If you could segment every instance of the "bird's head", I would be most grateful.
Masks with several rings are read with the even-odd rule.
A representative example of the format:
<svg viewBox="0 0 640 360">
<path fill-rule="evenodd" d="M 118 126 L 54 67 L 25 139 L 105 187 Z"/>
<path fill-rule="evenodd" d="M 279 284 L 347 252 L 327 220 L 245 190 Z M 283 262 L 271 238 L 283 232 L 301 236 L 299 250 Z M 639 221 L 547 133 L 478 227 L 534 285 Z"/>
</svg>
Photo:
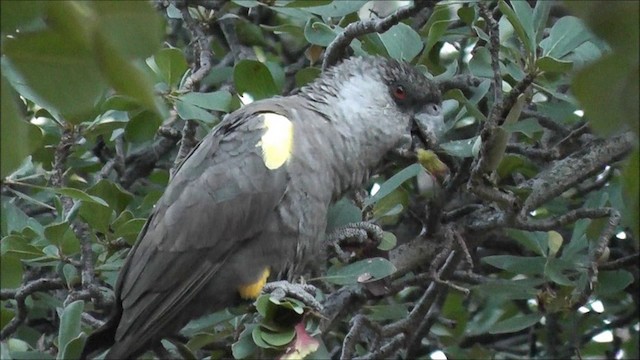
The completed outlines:
<svg viewBox="0 0 640 360">
<path fill-rule="evenodd" d="M 352 57 L 327 70 L 315 81 L 301 90 L 301 94 L 316 102 L 327 105 L 342 118 L 352 121 L 359 114 L 371 125 L 375 123 L 393 128 L 399 125 L 408 130 L 417 126 L 424 129 L 426 126 L 432 132 L 443 126 L 442 95 L 435 81 L 431 80 L 417 68 L 407 63 L 378 57 Z"/>
</svg>

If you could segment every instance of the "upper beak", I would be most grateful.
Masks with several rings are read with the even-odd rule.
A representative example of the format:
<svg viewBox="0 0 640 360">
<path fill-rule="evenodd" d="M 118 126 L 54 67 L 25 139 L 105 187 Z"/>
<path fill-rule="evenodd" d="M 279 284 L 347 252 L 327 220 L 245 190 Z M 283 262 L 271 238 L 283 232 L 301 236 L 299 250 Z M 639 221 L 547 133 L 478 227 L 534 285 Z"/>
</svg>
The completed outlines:
<svg viewBox="0 0 640 360">
<path fill-rule="evenodd" d="M 439 138 L 441 138 L 445 129 L 444 117 L 441 104 L 429 103 L 422 107 L 413 117 L 413 125 L 416 135 L 427 148 L 432 148 L 436 146 Z"/>
</svg>

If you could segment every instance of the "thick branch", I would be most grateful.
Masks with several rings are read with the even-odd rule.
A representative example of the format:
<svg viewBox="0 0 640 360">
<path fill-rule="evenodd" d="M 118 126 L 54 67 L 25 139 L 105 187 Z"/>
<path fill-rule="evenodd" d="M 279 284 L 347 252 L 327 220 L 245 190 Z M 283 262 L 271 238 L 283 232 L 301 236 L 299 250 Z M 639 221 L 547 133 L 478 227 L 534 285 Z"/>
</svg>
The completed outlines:
<svg viewBox="0 0 640 360">
<path fill-rule="evenodd" d="M 23 285 L 16 290 L 10 290 L 4 289 L 0 290 L 0 300 L 16 299 L 16 310 L 13 319 L 4 327 L 0 333 L 0 341 L 5 340 L 10 335 L 15 332 L 18 327 L 24 322 L 27 316 L 27 309 L 25 301 L 28 296 L 36 292 L 63 289 L 65 286 L 64 282 L 60 279 L 41 278 Z"/>
<path fill-rule="evenodd" d="M 536 178 L 520 187 L 531 187 L 532 191 L 524 204 L 520 215 L 524 217 L 528 213 L 547 201 L 556 197 L 577 184 L 603 170 L 604 166 L 619 160 L 632 150 L 635 142 L 635 136 L 631 133 L 627 133 L 605 140 L 597 140 L 586 146 L 580 151 L 571 155 L 564 159 L 556 162 L 548 169 L 539 174 Z"/>
</svg>

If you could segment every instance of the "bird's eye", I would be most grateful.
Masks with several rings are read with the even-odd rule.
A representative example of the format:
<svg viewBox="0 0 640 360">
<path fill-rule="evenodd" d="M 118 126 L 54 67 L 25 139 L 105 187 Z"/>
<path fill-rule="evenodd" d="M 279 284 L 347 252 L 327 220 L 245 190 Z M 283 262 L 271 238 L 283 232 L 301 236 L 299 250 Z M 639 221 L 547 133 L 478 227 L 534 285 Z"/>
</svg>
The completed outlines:
<svg viewBox="0 0 640 360">
<path fill-rule="evenodd" d="M 399 100 L 401 100 L 405 99 L 406 95 L 406 93 L 404 87 L 401 85 L 397 85 L 399 86 L 396 86 L 393 93 L 395 98 Z"/>
</svg>

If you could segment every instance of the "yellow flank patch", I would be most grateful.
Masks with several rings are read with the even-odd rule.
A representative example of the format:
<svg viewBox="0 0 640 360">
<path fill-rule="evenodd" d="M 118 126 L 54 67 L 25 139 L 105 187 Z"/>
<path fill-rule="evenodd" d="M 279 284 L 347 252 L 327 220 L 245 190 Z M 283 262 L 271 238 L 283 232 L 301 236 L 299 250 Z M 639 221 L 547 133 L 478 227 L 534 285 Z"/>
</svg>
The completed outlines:
<svg viewBox="0 0 640 360">
<path fill-rule="evenodd" d="M 280 167 L 290 158 L 293 145 L 293 123 L 287 117 L 273 113 L 264 113 L 262 116 L 266 130 L 262 137 L 260 142 L 256 146 L 262 146 L 262 156 L 267 169 L 274 170 Z"/>
<path fill-rule="evenodd" d="M 258 297 L 268 278 L 270 274 L 270 270 L 267 266 L 263 271 L 259 278 L 256 282 L 241 286 L 237 289 L 240 295 L 242 299 L 254 299 Z"/>
</svg>

